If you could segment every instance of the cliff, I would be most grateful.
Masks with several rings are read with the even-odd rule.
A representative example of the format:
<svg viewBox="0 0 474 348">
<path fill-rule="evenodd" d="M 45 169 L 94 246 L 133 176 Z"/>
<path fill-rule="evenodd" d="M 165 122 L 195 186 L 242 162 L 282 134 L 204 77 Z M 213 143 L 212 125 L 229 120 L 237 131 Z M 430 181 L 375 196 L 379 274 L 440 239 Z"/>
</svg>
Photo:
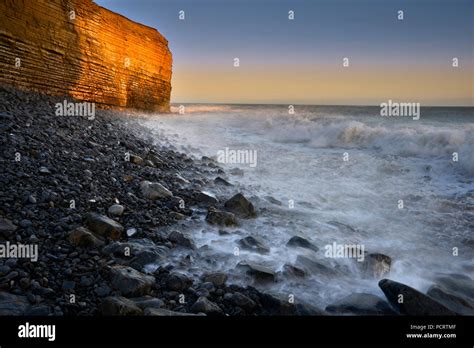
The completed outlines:
<svg viewBox="0 0 474 348">
<path fill-rule="evenodd" d="M 168 46 L 168 42 L 157 30 L 137 23 L 97 5 L 90 0 L 0 0 L 0 84 L 8 84 L 24 90 L 30 90 L 55 95 L 69 95 L 78 99 L 97 103 L 97 105 L 123 107 L 155 111 L 169 111 L 169 102 L 171 90 L 172 57 Z"/>
</svg>

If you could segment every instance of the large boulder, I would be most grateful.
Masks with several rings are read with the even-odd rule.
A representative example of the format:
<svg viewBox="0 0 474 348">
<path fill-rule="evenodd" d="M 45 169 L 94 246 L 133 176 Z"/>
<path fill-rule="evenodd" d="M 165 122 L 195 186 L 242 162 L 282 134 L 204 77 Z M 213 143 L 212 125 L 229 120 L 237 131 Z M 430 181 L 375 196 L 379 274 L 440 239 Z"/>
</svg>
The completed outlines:
<svg viewBox="0 0 474 348">
<path fill-rule="evenodd" d="M 160 183 L 147 181 L 142 181 L 140 184 L 140 188 L 143 195 L 146 198 L 153 200 L 165 198 L 173 196 L 172 192 L 162 185 Z"/>
<path fill-rule="evenodd" d="M 110 267 L 110 272 L 111 286 L 120 292 L 123 296 L 140 296 L 144 295 L 148 293 L 155 282 L 154 277 L 146 275 L 130 267 L 118 265 Z"/>
<path fill-rule="evenodd" d="M 266 246 L 265 246 L 263 241 L 259 238 L 252 236 L 248 236 L 244 238 L 243 238 L 238 241 L 239 246 L 243 249 L 252 251 L 264 254 L 269 252 L 271 250 Z"/>
<path fill-rule="evenodd" d="M 449 315 L 455 315 L 455 313 L 443 305 L 426 295 L 404 284 L 387 279 L 383 279 L 379 282 L 379 286 L 382 290 L 392 306 L 398 310 L 401 314 L 418 316 Z"/>
<path fill-rule="evenodd" d="M 94 233 L 100 236 L 105 237 L 116 240 L 121 238 L 124 228 L 122 225 L 106 216 L 94 213 L 89 213 L 86 217 L 86 224 L 89 229 Z"/>
<path fill-rule="evenodd" d="M 178 245 L 191 249 L 196 249 L 196 246 L 192 238 L 189 234 L 182 232 L 174 230 L 168 236 L 168 240 Z"/>
<path fill-rule="evenodd" d="M 202 278 L 204 282 L 208 282 L 212 283 L 215 287 L 220 287 L 224 286 L 227 280 L 227 274 L 226 274 L 222 272 L 210 272 L 212 273 L 208 273 L 204 274 Z"/>
<path fill-rule="evenodd" d="M 464 315 L 474 315 L 474 282 L 469 276 L 461 274 L 443 274 L 435 278 L 435 284 L 428 290 L 427 294 L 450 309 L 459 314 Z"/>
<path fill-rule="evenodd" d="M 256 217 L 256 212 L 254 207 L 252 203 L 247 200 L 240 192 L 225 202 L 224 207 L 229 211 L 233 213 L 242 218 L 251 218 Z"/>
<path fill-rule="evenodd" d="M 390 307 L 388 303 L 379 297 L 368 293 L 353 293 L 326 307 L 327 312 L 340 315 L 348 314 L 359 315 L 394 315 L 396 314 Z"/>
</svg>

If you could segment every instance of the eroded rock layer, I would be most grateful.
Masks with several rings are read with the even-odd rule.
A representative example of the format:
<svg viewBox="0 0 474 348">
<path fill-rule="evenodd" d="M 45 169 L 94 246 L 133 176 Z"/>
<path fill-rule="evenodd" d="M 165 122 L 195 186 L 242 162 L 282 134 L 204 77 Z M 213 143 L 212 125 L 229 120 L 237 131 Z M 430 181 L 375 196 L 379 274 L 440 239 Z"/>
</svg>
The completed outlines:
<svg viewBox="0 0 474 348">
<path fill-rule="evenodd" d="M 171 88 L 172 57 L 166 40 L 157 30 L 137 23 L 97 5 L 90 0 L 1 0 L 0 8 L 0 83 L 14 86 L 18 88 L 56 95 L 70 95 L 78 99 L 105 105 L 157 111 L 168 111 Z"/>
</svg>

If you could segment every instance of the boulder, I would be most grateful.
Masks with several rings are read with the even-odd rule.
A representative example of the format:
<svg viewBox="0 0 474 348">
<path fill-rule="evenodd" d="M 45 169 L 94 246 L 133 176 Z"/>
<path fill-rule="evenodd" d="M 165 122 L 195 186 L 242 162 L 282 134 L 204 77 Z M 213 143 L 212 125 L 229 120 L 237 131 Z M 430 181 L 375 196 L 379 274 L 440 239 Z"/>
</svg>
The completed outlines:
<svg viewBox="0 0 474 348">
<path fill-rule="evenodd" d="M 364 256 L 364 260 L 362 263 L 362 271 L 365 276 L 370 277 L 377 278 L 381 278 L 389 273 L 390 271 L 392 261 L 390 257 L 386 255 L 378 253 L 372 253 Z"/>
<path fill-rule="evenodd" d="M 242 218 L 251 218 L 256 217 L 256 212 L 254 207 L 252 203 L 247 200 L 240 192 L 225 202 L 224 207 L 229 211 Z"/>
<path fill-rule="evenodd" d="M 259 238 L 251 236 L 248 236 L 244 238 L 239 240 L 238 243 L 241 248 L 246 250 L 250 250 L 256 252 L 264 254 L 269 252 L 271 250 L 266 246 L 264 245 L 263 241 Z"/>
<path fill-rule="evenodd" d="M 185 233 L 177 231 L 172 231 L 168 236 L 168 240 L 172 242 L 173 243 L 192 249 L 196 249 L 196 246 L 191 236 Z"/>
<path fill-rule="evenodd" d="M 181 273 L 175 272 L 171 272 L 173 273 L 168 274 L 166 278 L 165 279 L 165 285 L 167 290 L 175 291 L 180 292 L 190 287 L 193 283 L 192 279 L 189 278 L 185 275 Z"/>
<path fill-rule="evenodd" d="M 135 315 L 136 316 L 143 315 L 143 311 L 132 301 L 126 298 L 119 296 L 113 297 L 108 297 L 104 299 L 100 307 L 100 311 L 102 315 L 107 316 L 131 316 Z"/>
<path fill-rule="evenodd" d="M 215 303 L 209 300 L 205 297 L 199 297 L 195 303 L 191 306 L 191 311 L 194 313 L 216 314 L 223 314 L 223 312 L 221 308 Z"/>
<path fill-rule="evenodd" d="M 140 296 L 144 295 L 148 293 L 155 282 L 154 277 L 146 275 L 130 267 L 118 265 L 110 267 L 110 272 L 111 286 L 120 292 L 123 296 Z"/>
<path fill-rule="evenodd" d="M 222 211 L 215 209 L 209 209 L 207 214 L 206 217 L 206 221 L 210 224 L 212 224 L 224 226 L 233 226 L 237 225 L 237 222 L 234 214 L 227 212 Z"/>
<path fill-rule="evenodd" d="M 247 261 L 242 261 L 236 266 L 239 268 L 245 269 L 247 274 L 252 275 L 256 280 L 263 281 L 275 281 L 276 279 L 276 274 L 274 271 L 267 267 L 253 262 Z"/>
<path fill-rule="evenodd" d="M 214 206 L 219 203 L 218 202 L 217 198 L 210 194 L 205 192 L 198 192 L 195 197 L 195 200 L 199 206 L 207 207 L 212 206 Z"/>
<path fill-rule="evenodd" d="M 474 306 L 469 300 L 465 299 L 437 286 L 433 286 L 428 290 L 427 295 L 434 299 L 448 308 L 457 314 L 462 315 L 474 315 Z"/>
<path fill-rule="evenodd" d="M 382 279 L 378 284 L 382 290 L 392 306 L 402 314 L 419 316 L 448 315 L 455 315 L 455 313 L 443 305 L 426 295 L 404 284 L 387 279 Z"/>
<path fill-rule="evenodd" d="M 312 250 L 316 252 L 320 249 L 316 246 L 305 238 L 300 236 L 292 236 L 286 245 L 290 247 L 299 247 Z"/>
<path fill-rule="evenodd" d="M 290 264 L 284 264 L 283 269 L 283 274 L 286 276 L 293 277 L 297 277 L 302 278 L 306 276 L 306 272 L 303 269 Z"/>
<path fill-rule="evenodd" d="M 221 177 L 220 178 L 219 176 L 214 179 L 214 183 L 217 185 L 228 186 L 226 187 L 233 186 L 231 183 Z"/>
<path fill-rule="evenodd" d="M 335 314 L 341 315 L 345 314 L 362 315 L 394 315 L 396 314 L 390 307 L 388 303 L 379 297 L 368 293 L 353 293 L 326 307 L 325 311 Z"/>
<path fill-rule="evenodd" d="M 140 188 L 143 195 L 146 198 L 153 200 L 165 198 L 173 196 L 172 192 L 162 185 L 156 182 L 144 181 L 143 180 L 140 184 Z"/>
<path fill-rule="evenodd" d="M 329 277 L 333 277 L 339 275 L 339 271 L 334 268 L 324 264 L 323 261 L 319 261 L 302 255 L 298 255 L 295 263 L 297 267 L 303 268 L 307 274 L 321 275 Z"/>
<path fill-rule="evenodd" d="M 121 238 L 124 228 L 122 225 L 106 216 L 94 213 L 89 213 L 86 217 L 86 224 L 89 229 L 94 233 L 100 236 L 105 237 L 116 240 Z"/>
<path fill-rule="evenodd" d="M 74 246 L 79 247 L 98 247 L 103 245 L 104 241 L 93 234 L 91 231 L 84 227 L 79 227 L 72 231 L 71 231 L 68 238 L 70 243 Z"/>
<path fill-rule="evenodd" d="M 211 272 L 213 273 L 208 273 L 204 274 L 202 278 L 204 282 L 210 282 L 216 287 L 220 287 L 224 286 L 227 280 L 227 274 L 226 274 L 222 272 Z"/>
<path fill-rule="evenodd" d="M 225 294 L 224 299 L 233 305 L 242 308 L 246 310 L 250 310 L 254 309 L 257 305 L 253 300 L 243 294 L 239 292 L 235 292 L 231 294 Z"/>
</svg>

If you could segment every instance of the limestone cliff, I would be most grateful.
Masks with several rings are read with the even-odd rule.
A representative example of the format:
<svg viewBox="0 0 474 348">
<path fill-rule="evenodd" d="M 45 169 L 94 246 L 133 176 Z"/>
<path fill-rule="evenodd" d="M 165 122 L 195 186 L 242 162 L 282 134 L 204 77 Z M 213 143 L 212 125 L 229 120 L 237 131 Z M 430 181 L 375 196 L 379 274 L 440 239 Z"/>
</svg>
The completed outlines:
<svg viewBox="0 0 474 348">
<path fill-rule="evenodd" d="M 0 0 L 0 83 L 12 85 L 22 89 L 31 90 L 54 95 L 70 95 L 78 99 L 105 105 L 157 111 L 168 111 L 171 88 L 172 57 L 168 46 L 168 42 L 157 30 L 134 22 L 122 16 L 101 7 L 89 0 Z"/>
</svg>

